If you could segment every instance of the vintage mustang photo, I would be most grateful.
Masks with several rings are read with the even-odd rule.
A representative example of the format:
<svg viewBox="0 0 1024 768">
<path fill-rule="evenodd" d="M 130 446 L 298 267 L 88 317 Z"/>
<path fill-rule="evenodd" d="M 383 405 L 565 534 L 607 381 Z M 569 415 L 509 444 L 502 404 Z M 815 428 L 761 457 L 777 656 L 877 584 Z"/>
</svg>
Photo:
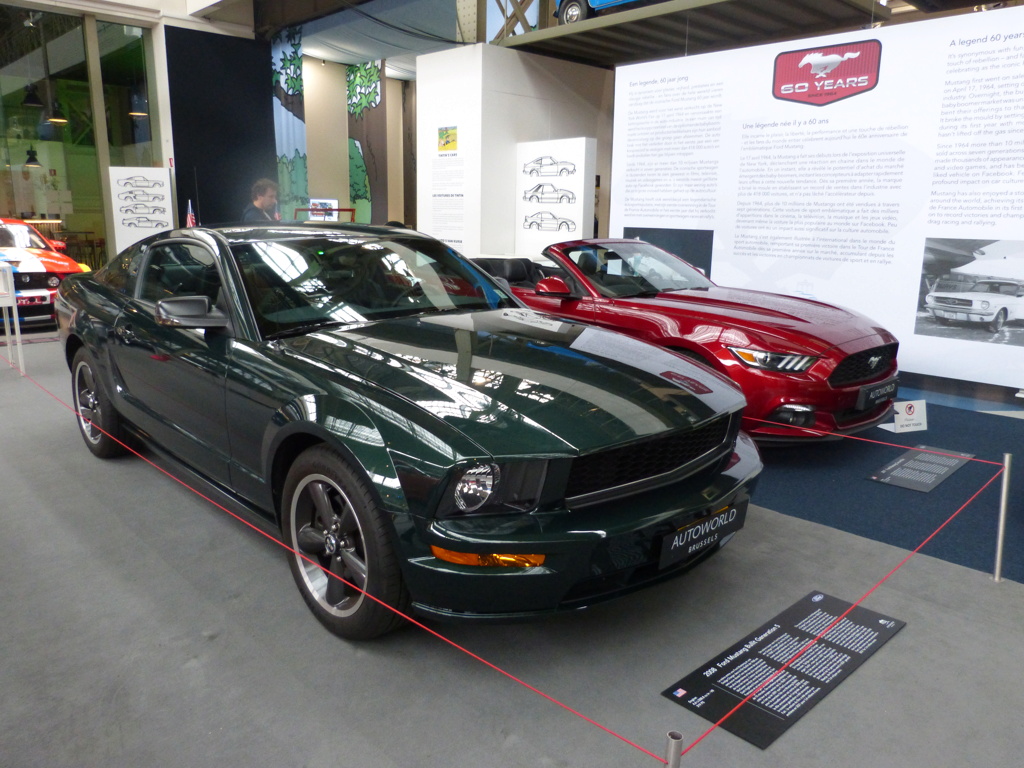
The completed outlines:
<svg viewBox="0 0 1024 768">
<path fill-rule="evenodd" d="M 534 309 L 616 330 L 692 357 L 737 382 L 747 397 L 744 427 L 759 442 L 805 440 L 855 432 L 875 425 L 890 416 L 897 389 L 897 339 L 875 322 L 855 312 L 816 301 L 770 293 L 718 286 L 680 257 L 639 240 L 580 240 L 551 245 L 535 258 L 482 258 L 475 260 L 495 276 L 506 280 L 515 294 Z"/>
<path fill-rule="evenodd" d="M 1009 322 L 1024 318 L 1024 281 L 1016 280 L 982 279 L 969 286 L 944 284 L 940 282 L 937 288 L 926 296 L 926 310 L 940 326 L 956 322 L 982 324 L 991 332 L 998 332 Z"/>
<path fill-rule="evenodd" d="M 63 253 L 65 242 L 46 238 L 30 224 L 16 219 L 0 219 L 0 261 L 12 264 L 18 315 L 22 324 L 39 323 L 53 323 L 55 319 L 54 304 L 57 288 L 68 275 L 88 271 L 88 267 L 75 261 Z"/>
<path fill-rule="evenodd" d="M 57 309 L 79 427 L 87 448 L 102 459 L 123 453 L 126 438 L 145 441 L 281 532 L 296 585 L 315 616 L 332 632 L 351 639 L 376 637 L 402 624 L 398 611 L 449 619 L 513 619 L 580 608 L 677 576 L 717 551 L 741 528 L 761 464 L 756 446 L 740 429 L 744 397 L 730 380 L 683 357 L 618 333 L 529 310 L 502 284 L 437 240 L 406 230 L 358 225 L 190 228 L 153 235 L 132 246 L 96 272 L 63 281 Z"/>
</svg>

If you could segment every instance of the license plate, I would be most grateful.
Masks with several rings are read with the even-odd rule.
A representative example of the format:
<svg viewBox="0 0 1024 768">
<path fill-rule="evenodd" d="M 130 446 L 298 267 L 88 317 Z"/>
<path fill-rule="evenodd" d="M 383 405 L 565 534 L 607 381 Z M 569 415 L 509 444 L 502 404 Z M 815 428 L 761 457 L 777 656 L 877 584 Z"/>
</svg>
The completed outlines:
<svg viewBox="0 0 1024 768">
<path fill-rule="evenodd" d="M 701 552 L 719 544 L 725 537 L 739 530 L 744 524 L 748 501 L 744 500 L 722 508 L 709 515 L 664 537 L 662 543 L 659 569 L 690 559 Z"/>
<path fill-rule="evenodd" d="M 884 401 L 891 399 L 895 396 L 898 390 L 898 379 L 895 377 L 877 384 L 867 385 L 861 388 L 858 396 L 857 407 L 858 410 L 864 410 Z"/>
</svg>

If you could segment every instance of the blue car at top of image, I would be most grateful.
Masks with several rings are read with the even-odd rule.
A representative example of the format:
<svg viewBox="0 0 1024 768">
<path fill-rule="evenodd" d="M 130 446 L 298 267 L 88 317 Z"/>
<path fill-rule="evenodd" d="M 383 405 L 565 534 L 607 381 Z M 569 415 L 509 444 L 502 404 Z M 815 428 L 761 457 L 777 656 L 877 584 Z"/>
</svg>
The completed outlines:
<svg viewBox="0 0 1024 768">
<path fill-rule="evenodd" d="M 560 24 L 568 24 L 583 20 L 595 15 L 599 11 L 612 7 L 636 2 L 636 0 L 559 0 L 555 13 Z"/>
</svg>

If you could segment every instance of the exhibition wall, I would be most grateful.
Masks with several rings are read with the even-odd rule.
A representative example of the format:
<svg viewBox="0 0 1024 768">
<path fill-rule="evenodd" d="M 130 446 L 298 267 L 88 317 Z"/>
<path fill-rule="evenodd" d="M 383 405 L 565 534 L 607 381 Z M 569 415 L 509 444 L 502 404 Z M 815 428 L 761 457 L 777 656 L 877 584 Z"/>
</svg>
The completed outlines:
<svg viewBox="0 0 1024 768">
<path fill-rule="evenodd" d="M 610 233 L 672 238 L 688 231 L 713 231 L 711 275 L 718 283 L 814 298 L 860 310 L 885 326 L 901 340 L 900 364 L 904 371 L 1017 387 L 1024 384 L 1024 328 L 1013 323 L 996 332 L 979 323 L 938 324 L 923 308 L 928 292 L 955 278 L 957 268 L 969 264 L 974 278 L 1011 273 L 1024 261 L 1024 138 L 1020 130 L 1024 107 L 1024 8 L 1011 8 L 817 38 L 621 67 L 616 73 Z"/>
<path fill-rule="evenodd" d="M 611 158 L 611 109 L 614 75 L 608 71 L 491 46 L 480 44 L 417 57 L 417 228 L 443 240 L 468 256 L 514 254 L 516 228 L 523 224 L 515 216 L 517 174 L 516 145 L 520 142 L 582 137 L 597 138 L 597 175 L 607 176 Z M 607 223 L 607 203 L 598 203 L 598 219 Z"/>
</svg>

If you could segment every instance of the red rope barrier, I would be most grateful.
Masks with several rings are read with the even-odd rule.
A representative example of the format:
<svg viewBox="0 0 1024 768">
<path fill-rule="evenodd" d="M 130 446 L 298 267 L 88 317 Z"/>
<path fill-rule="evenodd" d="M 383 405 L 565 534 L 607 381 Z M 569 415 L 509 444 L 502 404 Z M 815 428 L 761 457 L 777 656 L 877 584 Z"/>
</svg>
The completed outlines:
<svg viewBox="0 0 1024 768">
<path fill-rule="evenodd" d="M 326 569 L 321 565 L 199 491 L 126 444 L 90 422 L 95 427 L 152 467 L 249 528 L 291 553 L 320 568 L 330 577 L 336 578 L 434 637 L 579 718 L 664 764 L 668 762 L 665 758 L 643 747 L 469 650 L 415 619 L 405 614 Z M 1000 462 L 977 459 L 970 460 L 983 463 L 999 465 L 1000 469 L 959 508 L 851 606 L 804 646 L 776 671 L 682 751 L 681 755 L 687 754 L 780 675 L 917 554 L 1000 476 L 1004 470 Z M 77 411 L 30 376 L 24 376 L 35 386 L 77 417 L 82 418 Z M 910 450 L 909 446 L 846 435 L 836 434 L 837 437 Z M 797 429 L 823 436 L 834 434 L 760 419 L 751 420 Z M 939 451 L 916 449 L 930 453 L 951 456 Z"/>
<path fill-rule="evenodd" d="M 720 726 L 795 662 L 801 656 L 814 645 L 884 583 L 899 570 L 950 523 L 1003 473 L 1003 467 L 991 478 L 933 532 L 882 578 L 844 612 L 804 646 L 781 667 L 681 752 L 683 756 Z"/>
</svg>

